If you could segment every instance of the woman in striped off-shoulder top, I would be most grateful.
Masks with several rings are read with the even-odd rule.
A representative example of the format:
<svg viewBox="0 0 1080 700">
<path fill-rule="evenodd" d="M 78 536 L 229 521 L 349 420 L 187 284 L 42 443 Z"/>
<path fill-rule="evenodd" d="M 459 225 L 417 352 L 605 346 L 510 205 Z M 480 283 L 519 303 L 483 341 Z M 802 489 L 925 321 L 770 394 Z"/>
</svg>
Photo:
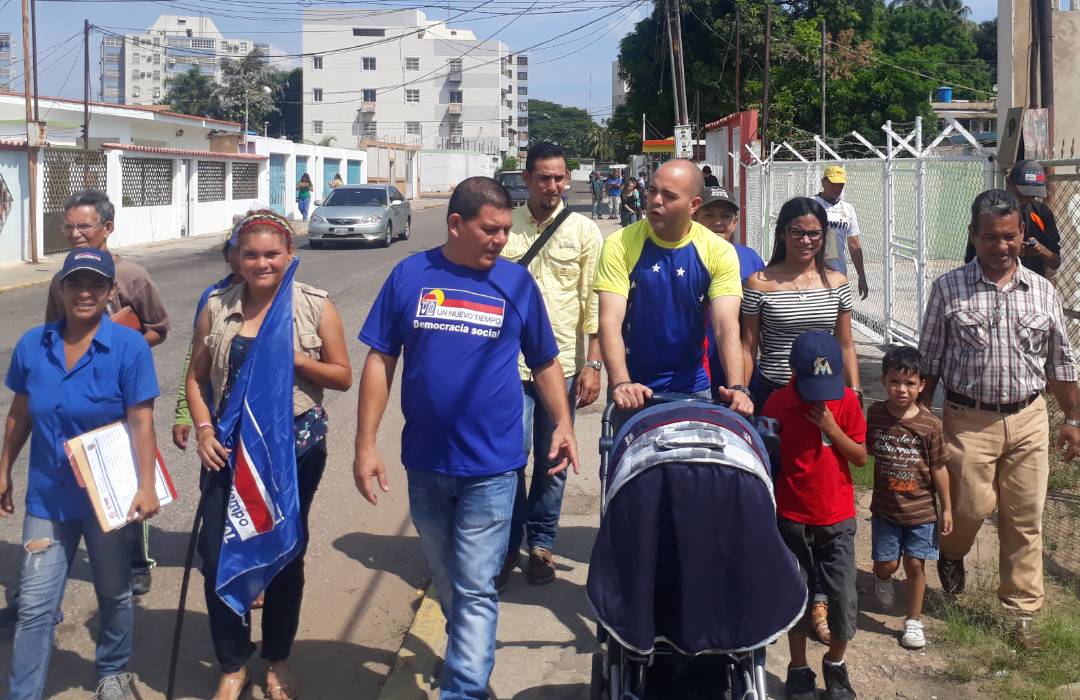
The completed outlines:
<svg viewBox="0 0 1080 700">
<path fill-rule="evenodd" d="M 827 215 L 821 205 L 811 198 L 797 197 L 786 202 L 778 216 L 772 257 L 765 269 L 754 274 L 746 280 L 742 305 L 742 333 L 747 381 L 755 408 L 759 413 L 771 392 L 789 383 L 791 374 L 789 359 L 792 343 L 801 333 L 811 330 L 825 330 L 833 333 L 840 342 L 844 353 L 844 373 L 847 383 L 861 396 L 857 360 L 852 339 L 850 314 L 853 304 L 851 290 L 845 275 L 826 268 L 824 261 L 824 236 L 828 229 Z"/>
</svg>

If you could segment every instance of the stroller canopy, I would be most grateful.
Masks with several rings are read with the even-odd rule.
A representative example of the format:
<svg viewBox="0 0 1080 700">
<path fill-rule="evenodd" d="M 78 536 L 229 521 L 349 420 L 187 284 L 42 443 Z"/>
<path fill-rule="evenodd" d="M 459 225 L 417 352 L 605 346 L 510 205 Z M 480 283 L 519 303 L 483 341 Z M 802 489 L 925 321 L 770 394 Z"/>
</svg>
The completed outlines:
<svg viewBox="0 0 1080 700">
<path fill-rule="evenodd" d="M 803 613 L 808 592 L 795 558 L 779 537 L 766 451 L 754 427 L 730 410 L 697 401 L 653 406 L 632 416 L 617 434 L 605 485 L 607 498 L 591 560 L 587 588 L 588 597 L 601 625 L 622 645 L 641 654 L 651 654 L 657 641 L 666 642 L 683 654 L 740 652 L 765 646 L 792 627 Z"/>
</svg>

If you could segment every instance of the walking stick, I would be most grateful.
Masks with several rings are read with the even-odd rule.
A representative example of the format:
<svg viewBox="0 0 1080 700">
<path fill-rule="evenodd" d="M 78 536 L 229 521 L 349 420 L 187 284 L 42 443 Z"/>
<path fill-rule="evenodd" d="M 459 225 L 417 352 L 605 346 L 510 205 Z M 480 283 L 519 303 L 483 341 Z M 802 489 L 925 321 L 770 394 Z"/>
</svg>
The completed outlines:
<svg viewBox="0 0 1080 700">
<path fill-rule="evenodd" d="M 203 489 L 200 494 L 187 550 L 174 630 L 167 684 L 166 700 L 173 700 L 174 696 L 175 682 L 186 601 L 193 561 L 207 494 L 210 489 Z"/>
</svg>

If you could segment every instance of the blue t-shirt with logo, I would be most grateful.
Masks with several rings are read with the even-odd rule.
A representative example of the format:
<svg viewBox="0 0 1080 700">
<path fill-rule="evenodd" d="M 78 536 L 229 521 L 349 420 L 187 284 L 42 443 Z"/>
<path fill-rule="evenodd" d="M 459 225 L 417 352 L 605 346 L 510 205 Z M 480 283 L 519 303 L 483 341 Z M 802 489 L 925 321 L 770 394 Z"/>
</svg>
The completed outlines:
<svg viewBox="0 0 1080 700">
<path fill-rule="evenodd" d="M 402 462 L 407 469 L 429 470 L 460 477 L 490 476 L 521 468 L 525 463 L 522 420 L 523 402 L 517 356 L 522 353 L 529 368 L 537 368 L 558 356 L 558 349 L 538 286 L 525 268 L 500 258 L 493 268 L 481 271 L 451 263 L 438 247 L 409 256 L 395 267 L 383 286 L 358 337 L 377 351 L 396 357 L 403 351 L 402 404 L 405 422 L 402 438 Z"/>
</svg>

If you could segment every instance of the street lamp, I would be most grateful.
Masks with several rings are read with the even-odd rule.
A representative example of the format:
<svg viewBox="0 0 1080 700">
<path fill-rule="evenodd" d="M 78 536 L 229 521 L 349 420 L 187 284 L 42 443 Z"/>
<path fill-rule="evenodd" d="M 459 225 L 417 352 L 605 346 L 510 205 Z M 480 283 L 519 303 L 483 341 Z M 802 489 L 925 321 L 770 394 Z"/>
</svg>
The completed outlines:
<svg viewBox="0 0 1080 700">
<path fill-rule="evenodd" d="M 245 137 L 248 133 L 249 125 L 248 123 L 249 101 L 250 93 L 246 88 L 244 92 L 245 101 L 244 124 L 244 131 Z M 269 87 L 264 85 L 260 88 L 265 95 L 272 95 L 272 89 Z"/>
</svg>

